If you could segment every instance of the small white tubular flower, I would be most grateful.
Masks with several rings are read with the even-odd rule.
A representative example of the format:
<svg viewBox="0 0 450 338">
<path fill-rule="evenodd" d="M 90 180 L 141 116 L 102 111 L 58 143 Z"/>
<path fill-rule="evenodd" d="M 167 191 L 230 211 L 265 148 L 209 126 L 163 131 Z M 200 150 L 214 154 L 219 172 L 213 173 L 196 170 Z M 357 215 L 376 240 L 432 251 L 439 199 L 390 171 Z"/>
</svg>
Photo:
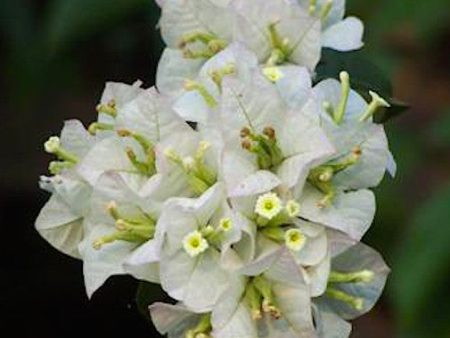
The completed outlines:
<svg viewBox="0 0 450 338">
<path fill-rule="evenodd" d="M 195 257 L 204 252 L 209 248 L 209 246 L 208 242 L 202 235 L 199 231 L 193 231 L 185 236 L 182 242 L 184 250 L 188 253 L 189 256 L 194 257 Z"/>
<path fill-rule="evenodd" d="M 232 230 L 233 226 L 233 223 L 231 219 L 229 218 L 222 218 L 220 221 L 219 225 L 219 229 L 224 232 L 228 232 L 228 231 Z"/>
<path fill-rule="evenodd" d="M 306 240 L 306 238 L 304 234 L 298 229 L 291 229 L 285 232 L 285 243 L 286 245 L 290 250 L 298 252 L 301 251 L 305 244 Z"/>
<path fill-rule="evenodd" d="M 60 145 L 60 138 L 56 136 L 53 136 L 49 138 L 44 144 L 45 151 L 48 153 L 54 153 L 59 149 Z"/>
<path fill-rule="evenodd" d="M 258 198 L 255 208 L 255 213 L 260 216 L 270 220 L 279 214 L 282 209 L 282 202 L 278 196 L 274 193 L 266 193 Z"/>
<path fill-rule="evenodd" d="M 289 200 L 286 204 L 286 205 L 285 209 L 289 217 L 297 217 L 300 211 L 300 205 L 294 200 Z"/>
</svg>

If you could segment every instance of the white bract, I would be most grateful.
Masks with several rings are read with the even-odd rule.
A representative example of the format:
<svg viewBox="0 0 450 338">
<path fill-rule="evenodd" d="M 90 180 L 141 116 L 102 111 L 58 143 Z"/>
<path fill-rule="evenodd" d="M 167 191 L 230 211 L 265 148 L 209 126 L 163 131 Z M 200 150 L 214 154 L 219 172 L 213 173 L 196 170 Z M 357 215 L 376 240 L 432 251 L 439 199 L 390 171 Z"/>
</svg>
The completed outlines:
<svg viewBox="0 0 450 338">
<path fill-rule="evenodd" d="M 372 223 L 376 208 L 372 188 L 378 186 L 387 171 L 394 177 L 396 169 L 383 126 L 374 122 L 374 114 L 390 104 L 375 92 L 366 93 L 367 100 L 351 88 L 352 78 L 346 71 L 341 72 L 339 81 L 330 78 L 312 85 L 322 46 L 344 51 L 361 48 L 363 25 L 357 18 L 345 18 L 345 0 L 157 0 L 162 10 L 161 31 L 167 45 L 158 67 L 156 87 L 145 89 L 139 80 L 132 85 L 108 82 L 97 108 L 98 117 L 86 130 L 79 121 L 66 121 L 60 136 L 51 136 L 44 145 L 44 150 L 57 158 L 48 166 L 52 176 L 41 178 L 40 186 L 52 194 L 36 220 L 36 228 L 49 243 L 64 253 L 82 259 L 86 290 L 89 297 L 113 275 L 128 274 L 140 280 L 158 284 L 177 304 L 155 303 L 148 308 L 157 330 L 171 338 L 346 338 L 351 330 L 350 320 L 369 311 L 380 296 L 389 271 L 379 254 L 359 242 Z"/>
<path fill-rule="evenodd" d="M 291 1 L 296 2 L 306 11 L 308 11 L 310 16 L 316 18 L 322 22 L 322 32 L 321 39 L 323 47 L 328 47 L 340 51 L 349 51 L 359 49 L 363 46 L 362 40 L 364 29 L 363 23 L 357 17 L 349 17 L 345 18 L 345 10 L 346 0 L 293 0 Z"/>
<path fill-rule="evenodd" d="M 319 61 L 321 45 L 320 20 L 309 16 L 307 12 L 295 4 L 291 4 L 286 1 L 242 0 L 232 0 L 231 7 L 239 14 L 236 19 L 235 39 L 244 43 L 257 55 L 261 64 L 272 66 L 286 64 L 293 64 L 306 67 L 312 71 Z"/>
<path fill-rule="evenodd" d="M 241 226 L 233 221 L 233 216 L 224 199 L 224 188 L 221 183 L 217 183 L 196 199 L 173 199 L 165 205 L 157 226 L 160 227 L 163 237 L 160 266 L 161 284 L 164 290 L 175 299 L 182 301 L 190 308 L 201 313 L 211 309 L 222 292 L 228 287 L 230 274 L 221 266 L 221 260 L 230 255 L 231 245 L 239 241 L 241 237 Z M 233 223 L 230 229 L 224 231 L 223 222 Z M 200 286 L 204 283 L 208 285 L 207 289 Z"/>
<path fill-rule="evenodd" d="M 296 185 L 300 187 L 304 184 L 309 170 L 313 167 L 320 164 L 335 151 L 322 128 L 310 116 L 317 114 L 317 107 L 311 99 L 306 100 L 302 105 L 295 108 L 288 107 L 276 87 L 258 74 L 254 74 L 252 81 L 244 82 L 229 78 L 225 78 L 222 85 L 222 97 L 220 105 L 212 119 L 218 124 L 224 139 L 223 168 L 224 179 L 227 184 L 230 196 L 243 196 L 263 192 L 281 185 L 284 189 L 290 189 Z"/>
<path fill-rule="evenodd" d="M 159 281 L 157 259 L 138 266 L 126 266 L 127 260 L 132 259 L 132 255 L 140 247 L 149 242 L 155 252 L 152 256 L 158 256 L 158 244 L 155 238 L 156 230 L 155 225 L 160 212 L 157 203 L 153 203 L 151 195 L 144 198 L 138 195 L 130 186 L 128 179 L 116 173 L 108 172 L 100 178 L 94 188 L 91 202 L 91 211 L 83 222 L 85 235 L 79 246 L 79 250 L 83 261 L 83 268 L 86 290 L 90 297 L 110 276 L 129 273 L 140 279 L 155 282 Z"/>
<path fill-rule="evenodd" d="M 93 146 L 95 142 L 94 137 L 90 136 L 80 121 L 72 120 L 66 122 L 61 133 L 61 137 L 51 137 L 45 144 L 45 150 L 55 155 L 59 160 L 50 163 L 49 170 L 55 176 L 49 177 L 41 176 L 40 187 L 53 194 L 41 211 L 36 221 L 36 228 L 43 237 L 57 249 L 69 255 L 79 258 L 78 245 L 83 236 L 82 221 L 89 208 L 89 200 L 92 188 L 77 174 L 76 170 L 80 161 Z"/>
</svg>

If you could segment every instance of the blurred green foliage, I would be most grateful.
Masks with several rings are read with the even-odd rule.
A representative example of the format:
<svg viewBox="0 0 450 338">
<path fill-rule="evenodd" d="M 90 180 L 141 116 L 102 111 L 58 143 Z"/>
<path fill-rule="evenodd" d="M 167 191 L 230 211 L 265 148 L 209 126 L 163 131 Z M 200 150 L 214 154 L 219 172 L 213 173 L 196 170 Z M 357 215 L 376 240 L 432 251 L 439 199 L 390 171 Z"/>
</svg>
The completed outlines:
<svg viewBox="0 0 450 338">
<path fill-rule="evenodd" d="M 377 192 L 379 208 L 375 224 L 366 238 L 367 242 L 381 251 L 393 269 L 384 302 L 394 337 L 416 338 L 450 337 L 450 287 L 450 209 L 450 85 L 447 77 L 450 73 L 450 53 L 448 49 L 450 32 L 450 14 L 448 0 L 380 0 L 376 1 L 348 0 L 348 12 L 363 19 L 366 27 L 365 50 L 345 56 L 345 60 L 328 59 L 327 68 L 319 69 L 319 76 L 336 76 L 342 65 L 346 65 L 363 90 L 375 89 L 387 95 L 407 102 L 412 108 L 407 114 L 386 124 L 392 148 L 398 162 L 398 175 L 394 180 L 387 178 Z M 152 0 L 1 0 L 0 5 L 0 34 L 2 41 L 2 88 L 6 94 L 9 108 L 18 119 L 10 123 L 12 127 L 43 120 L 50 120 L 48 112 L 57 110 L 57 106 L 47 97 L 62 86 L 69 92 L 90 88 L 92 78 L 81 70 L 92 61 L 95 67 L 103 67 L 112 53 L 119 53 L 129 69 L 133 68 L 133 59 L 126 59 L 128 54 L 146 51 L 148 59 L 158 59 L 162 46 L 156 27 L 160 11 Z M 87 47 L 92 48 L 92 60 L 83 60 L 87 56 L 76 51 Z M 139 73 L 128 75 L 150 77 L 150 66 L 146 69 L 138 69 Z M 153 289 L 141 288 L 142 298 L 152 298 Z M 147 41 L 143 44 L 135 35 L 141 31 Z M 24 145 L 19 154 L 27 154 L 28 145 Z M 394 79 L 393 90 L 386 79 Z M 325 64 L 330 52 L 323 54 Z"/>
</svg>

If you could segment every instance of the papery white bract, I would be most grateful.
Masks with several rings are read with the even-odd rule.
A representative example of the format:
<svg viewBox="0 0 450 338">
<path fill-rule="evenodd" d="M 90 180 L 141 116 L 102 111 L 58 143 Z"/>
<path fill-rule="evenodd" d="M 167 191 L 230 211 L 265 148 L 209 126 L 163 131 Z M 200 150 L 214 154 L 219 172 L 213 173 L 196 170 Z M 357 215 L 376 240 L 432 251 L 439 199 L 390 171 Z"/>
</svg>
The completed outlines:
<svg viewBox="0 0 450 338">
<path fill-rule="evenodd" d="M 41 177 L 40 187 L 52 193 L 51 197 L 40 213 L 36 221 L 36 228 L 43 237 L 58 249 L 67 254 L 79 258 L 78 245 L 83 236 L 83 228 L 81 223 L 89 208 L 89 199 L 91 192 L 91 187 L 77 174 L 76 170 L 78 163 L 94 145 L 95 141 L 79 121 L 73 120 L 66 122 L 62 131 L 58 146 L 66 152 L 71 154 L 77 158 L 76 162 L 71 162 L 64 159 L 52 162 L 57 169 L 55 177 Z"/>
<path fill-rule="evenodd" d="M 362 38 L 364 27 L 362 22 L 357 17 L 349 17 L 345 18 L 345 12 L 346 0 L 291 0 L 299 3 L 301 7 L 313 17 L 315 17 L 322 22 L 322 46 L 331 48 L 340 51 L 349 51 L 359 49 L 363 46 Z"/>
<path fill-rule="evenodd" d="M 352 88 L 351 74 L 341 71 L 339 80 L 327 79 L 315 84 L 314 74 L 323 46 L 344 52 L 362 47 L 363 25 L 357 18 L 345 18 L 345 0 L 156 0 L 162 10 L 161 33 L 167 45 L 158 67 L 156 87 L 145 89 L 139 80 L 132 85 L 108 82 L 97 108 L 98 117 L 86 130 L 79 121 L 67 121 L 60 136 L 52 136 L 44 145 L 45 150 L 57 158 L 49 166 L 51 177 L 41 177 L 41 187 L 53 194 L 36 220 L 36 228 L 45 239 L 62 252 L 82 259 L 86 290 L 89 297 L 113 275 L 128 274 L 140 280 L 159 284 L 178 304 L 155 303 L 148 308 L 158 332 L 173 338 L 292 338 L 296 337 L 346 338 L 352 329 L 348 321 L 370 310 L 382 292 L 389 270 L 379 254 L 359 242 L 372 223 L 376 209 L 374 193 L 370 189 L 378 186 L 387 171 L 393 176 L 396 169 L 383 126 L 374 122 L 373 115 L 390 104 L 373 91 L 369 103 Z"/>
</svg>

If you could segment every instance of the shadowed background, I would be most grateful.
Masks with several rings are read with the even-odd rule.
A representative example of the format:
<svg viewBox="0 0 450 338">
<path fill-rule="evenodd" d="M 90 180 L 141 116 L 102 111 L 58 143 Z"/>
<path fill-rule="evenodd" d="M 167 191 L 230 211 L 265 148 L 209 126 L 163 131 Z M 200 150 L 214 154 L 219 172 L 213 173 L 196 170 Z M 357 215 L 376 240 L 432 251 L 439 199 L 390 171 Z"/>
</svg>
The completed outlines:
<svg viewBox="0 0 450 338">
<path fill-rule="evenodd" d="M 136 282 L 129 277 L 113 277 L 89 301 L 85 295 L 80 262 L 60 254 L 39 237 L 33 226 L 35 218 L 49 196 L 37 187 L 38 176 L 46 173 L 50 157 L 43 152 L 42 144 L 50 135 L 59 133 L 64 119 L 77 118 L 87 124 L 96 118 L 95 108 L 107 80 L 131 83 L 139 78 L 148 86 L 153 85 L 156 66 L 163 47 L 156 26 L 160 11 L 150 0 L 0 0 L 0 112 L 0 139 L 2 147 L 0 174 L 0 332 L 11 332 L 7 337 L 122 337 L 159 337 L 151 325 L 139 314 L 135 302 Z M 395 181 L 389 178 L 377 189 L 378 209 L 376 220 L 364 241 L 382 252 L 393 271 L 382 300 L 371 313 L 355 321 L 353 337 L 448 338 L 450 334 L 450 45 L 450 14 L 447 0 L 380 0 L 375 2 L 349 0 L 348 13 L 363 18 L 366 26 L 364 54 L 393 80 L 395 97 L 410 104 L 411 109 L 386 125 L 392 148 L 400 167 Z M 152 299 L 163 299 L 156 287 Z"/>
</svg>

